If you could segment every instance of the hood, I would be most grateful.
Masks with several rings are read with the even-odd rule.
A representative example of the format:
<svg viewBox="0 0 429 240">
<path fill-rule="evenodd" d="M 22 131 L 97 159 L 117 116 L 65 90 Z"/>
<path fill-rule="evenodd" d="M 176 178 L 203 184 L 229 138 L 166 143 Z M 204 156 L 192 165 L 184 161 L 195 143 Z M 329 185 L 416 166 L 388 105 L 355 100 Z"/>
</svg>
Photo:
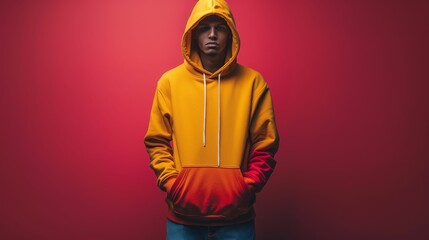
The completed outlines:
<svg viewBox="0 0 429 240">
<path fill-rule="evenodd" d="M 224 77 L 236 67 L 236 60 L 240 46 L 240 41 L 238 33 L 236 29 L 235 22 L 229 7 L 225 1 L 221 0 L 199 0 L 194 7 L 188 20 L 182 39 L 182 51 L 187 69 L 193 72 L 195 71 L 201 74 L 206 74 L 209 78 L 213 78 L 221 73 Z M 192 31 L 198 24 L 201 20 L 210 15 L 216 15 L 223 18 L 229 26 L 232 36 L 232 41 L 227 52 L 224 65 L 214 73 L 212 73 L 204 69 L 198 54 L 192 47 Z"/>
</svg>

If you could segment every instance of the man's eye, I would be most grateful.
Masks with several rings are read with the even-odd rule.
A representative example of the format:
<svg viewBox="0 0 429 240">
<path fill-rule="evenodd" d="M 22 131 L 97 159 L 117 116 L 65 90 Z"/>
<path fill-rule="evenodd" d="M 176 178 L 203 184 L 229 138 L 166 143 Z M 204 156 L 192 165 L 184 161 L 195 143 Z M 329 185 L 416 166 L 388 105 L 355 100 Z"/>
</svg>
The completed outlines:
<svg viewBox="0 0 429 240">
<path fill-rule="evenodd" d="M 226 32 L 227 31 L 227 27 L 222 25 L 223 26 L 218 26 L 215 28 L 219 31 Z"/>
<path fill-rule="evenodd" d="M 208 26 L 199 26 L 197 29 L 198 32 L 203 32 L 208 31 L 210 27 Z"/>
</svg>

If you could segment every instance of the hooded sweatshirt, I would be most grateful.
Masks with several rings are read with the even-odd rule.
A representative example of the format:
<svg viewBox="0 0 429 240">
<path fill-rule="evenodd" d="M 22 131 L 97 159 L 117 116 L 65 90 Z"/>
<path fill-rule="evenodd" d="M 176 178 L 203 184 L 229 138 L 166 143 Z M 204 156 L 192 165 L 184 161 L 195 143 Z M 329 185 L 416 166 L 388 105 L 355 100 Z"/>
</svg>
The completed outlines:
<svg viewBox="0 0 429 240">
<path fill-rule="evenodd" d="M 164 185 L 169 178 L 176 177 L 175 181 L 167 195 L 166 199 L 169 209 L 167 218 L 177 223 L 195 225 L 227 225 L 251 220 L 254 216 L 253 204 L 255 199 L 255 192 L 259 192 L 266 183 L 276 164 L 274 156 L 278 148 L 279 140 L 275 122 L 270 92 L 266 82 L 258 71 L 237 64 L 237 56 L 240 46 L 240 41 L 233 17 L 227 3 L 222 0 L 199 0 L 195 6 L 188 20 L 182 39 L 182 51 L 184 58 L 184 63 L 166 72 L 158 81 L 145 140 L 145 144 L 150 157 L 150 165 L 157 177 L 157 185 L 165 191 Z M 192 44 L 192 31 L 203 18 L 214 14 L 224 19 L 231 31 L 232 36 L 223 66 L 213 73 L 204 69 L 198 54 L 198 48 Z"/>
</svg>

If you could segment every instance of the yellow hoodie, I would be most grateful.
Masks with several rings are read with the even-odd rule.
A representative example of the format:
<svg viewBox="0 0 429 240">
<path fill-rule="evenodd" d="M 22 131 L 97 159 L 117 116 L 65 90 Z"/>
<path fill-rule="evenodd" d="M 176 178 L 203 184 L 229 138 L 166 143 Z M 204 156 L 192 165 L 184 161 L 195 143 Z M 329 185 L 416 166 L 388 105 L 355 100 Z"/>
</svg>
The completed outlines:
<svg viewBox="0 0 429 240">
<path fill-rule="evenodd" d="M 172 177 L 177 177 L 166 199 L 169 209 L 168 219 L 183 224 L 204 225 L 225 225 L 247 221 L 254 217 L 253 208 L 255 193 L 261 190 L 275 167 L 274 155 L 278 148 L 279 140 L 274 118 L 270 92 L 266 82 L 260 74 L 254 70 L 235 63 L 239 51 L 240 41 L 231 12 L 226 2 L 222 0 L 200 0 L 195 6 L 187 23 L 182 40 L 182 50 L 184 57 L 184 63 L 165 73 L 158 82 L 151 112 L 150 121 L 145 139 L 145 144 L 151 160 L 150 165 L 157 177 L 158 186 L 164 190 L 165 181 Z M 214 14 L 220 16 L 226 21 L 232 33 L 232 37 L 224 65 L 213 74 L 203 68 L 198 53 L 192 45 L 192 31 L 203 18 Z M 243 180 L 246 176 L 248 184 Z"/>
</svg>

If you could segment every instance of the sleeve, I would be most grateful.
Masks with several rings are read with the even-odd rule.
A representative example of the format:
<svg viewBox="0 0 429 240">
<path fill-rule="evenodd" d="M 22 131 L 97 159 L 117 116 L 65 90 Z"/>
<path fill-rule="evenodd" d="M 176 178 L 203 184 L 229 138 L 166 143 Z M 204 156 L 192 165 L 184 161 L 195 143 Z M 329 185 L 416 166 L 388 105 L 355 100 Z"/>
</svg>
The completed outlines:
<svg viewBox="0 0 429 240">
<path fill-rule="evenodd" d="M 266 184 L 276 165 L 276 161 L 274 156 L 278 149 L 279 143 L 279 138 L 276 126 L 270 91 L 265 82 L 263 90 L 255 99 L 254 113 L 252 117 L 249 131 L 250 139 L 250 150 L 247 169 L 243 174 L 244 177 L 250 178 L 253 182 L 252 184 L 256 192 L 260 192 L 265 184 Z"/>
<path fill-rule="evenodd" d="M 150 166 L 154 171 L 157 177 L 157 184 L 161 189 L 165 191 L 164 184 L 167 179 L 171 177 L 177 176 L 178 172 L 176 169 L 173 157 L 173 150 L 170 143 L 172 139 L 172 129 L 171 106 L 170 100 L 166 94 L 164 94 L 160 88 L 159 82 L 155 94 L 151 111 L 148 129 L 144 139 L 145 145 L 150 158 Z"/>
</svg>

